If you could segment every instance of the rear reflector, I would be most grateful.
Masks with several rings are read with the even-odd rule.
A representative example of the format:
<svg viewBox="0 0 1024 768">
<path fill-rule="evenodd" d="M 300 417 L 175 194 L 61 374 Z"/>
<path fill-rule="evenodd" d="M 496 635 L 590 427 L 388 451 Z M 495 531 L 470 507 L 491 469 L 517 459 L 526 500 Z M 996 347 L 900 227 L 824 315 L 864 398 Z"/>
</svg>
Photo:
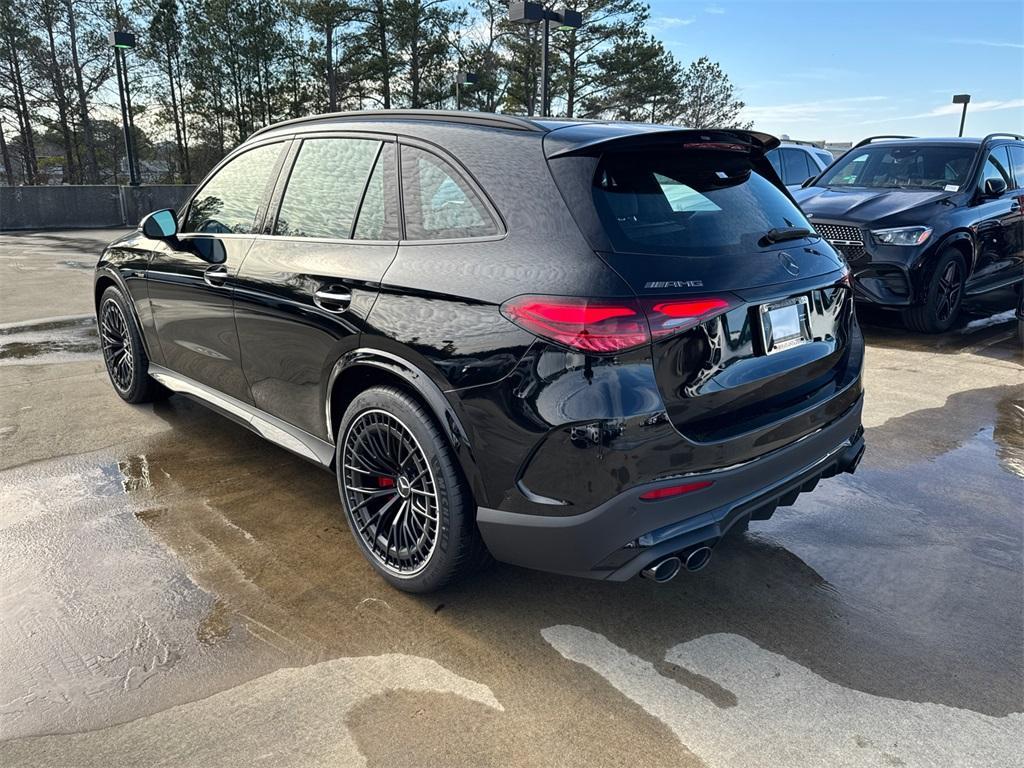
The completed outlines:
<svg viewBox="0 0 1024 768">
<path fill-rule="evenodd" d="M 699 481 L 689 483 L 661 488 L 643 493 L 639 498 L 644 501 L 654 501 L 672 497 L 689 493 L 703 489 L 713 485 L 713 481 Z"/>
<path fill-rule="evenodd" d="M 690 328 L 738 305 L 739 301 L 731 297 L 692 297 L 674 298 L 662 297 L 640 301 L 631 298 L 613 299 L 595 299 L 574 297 L 536 296 L 520 296 L 505 302 L 501 307 L 502 314 L 512 322 L 539 336 L 580 351 L 599 354 L 621 352 Z"/>
</svg>

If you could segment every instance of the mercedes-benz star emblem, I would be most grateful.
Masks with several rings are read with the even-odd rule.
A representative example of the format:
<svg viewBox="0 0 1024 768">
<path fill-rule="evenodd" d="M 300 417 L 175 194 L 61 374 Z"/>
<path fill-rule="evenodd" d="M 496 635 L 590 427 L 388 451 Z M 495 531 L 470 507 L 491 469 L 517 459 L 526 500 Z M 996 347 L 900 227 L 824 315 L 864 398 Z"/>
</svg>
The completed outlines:
<svg viewBox="0 0 1024 768">
<path fill-rule="evenodd" d="M 799 274 L 800 270 L 799 266 L 794 258 L 788 253 L 788 252 L 782 251 L 779 254 L 779 258 L 782 265 L 791 275 L 796 276 Z"/>
</svg>

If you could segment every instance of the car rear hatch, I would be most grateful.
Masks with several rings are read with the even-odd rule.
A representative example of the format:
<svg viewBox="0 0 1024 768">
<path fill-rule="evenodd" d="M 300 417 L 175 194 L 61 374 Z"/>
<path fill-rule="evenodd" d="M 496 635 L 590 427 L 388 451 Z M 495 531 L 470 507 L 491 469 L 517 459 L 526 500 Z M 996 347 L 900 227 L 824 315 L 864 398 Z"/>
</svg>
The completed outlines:
<svg viewBox="0 0 1024 768">
<path fill-rule="evenodd" d="M 545 139 L 551 170 L 576 220 L 596 251 L 635 291 L 650 323 L 656 379 L 671 422 L 688 440 L 707 445 L 701 463 L 716 467 L 755 457 L 811 432 L 840 415 L 857 400 L 862 344 L 856 331 L 847 268 L 831 247 L 816 235 L 763 155 L 778 142 L 767 135 L 741 131 L 671 131 L 618 135 L 594 141 L 559 139 L 557 130 Z"/>
</svg>

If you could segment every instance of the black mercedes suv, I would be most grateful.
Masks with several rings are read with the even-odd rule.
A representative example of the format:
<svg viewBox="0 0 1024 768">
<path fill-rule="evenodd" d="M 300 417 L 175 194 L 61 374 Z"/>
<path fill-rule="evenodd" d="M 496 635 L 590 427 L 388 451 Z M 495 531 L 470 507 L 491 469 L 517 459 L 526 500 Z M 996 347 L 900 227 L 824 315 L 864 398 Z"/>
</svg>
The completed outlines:
<svg viewBox="0 0 1024 768">
<path fill-rule="evenodd" d="M 779 141 L 748 131 L 697 131 L 648 125 L 528 119 L 498 115 L 414 111 L 338 114 L 285 122 L 259 131 L 217 166 L 179 211 L 157 211 L 104 251 L 95 273 L 96 310 L 109 377 L 121 398 L 136 404 L 173 391 L 190 396 L 336 474 L 344 514 L 361 551 L 380 574 L 401 590 L 432 590 L 490 560 L 600 579 L 671 578 L 684 566 L 696 571 L 729 528 L 766 518 L 826 477 L 854 470 L 863 451 L 861 420 L 863 339 L 856 324 L 847 265 L 811 228 L 764 157 Z"/>
<path fill-rule="evenodd" d="M 919 332 L 943 332 L 955 324 L 964 300 L 1024 282 L 1024 137 L 1014 134 L 993 134 L 981 139 L 918 139 L 892 136 L 866 138 L 794 194 L 817 231 L 845 256 L 853 272 L 856 300 L 901 309 L 906 326 Z"/>
</svg>

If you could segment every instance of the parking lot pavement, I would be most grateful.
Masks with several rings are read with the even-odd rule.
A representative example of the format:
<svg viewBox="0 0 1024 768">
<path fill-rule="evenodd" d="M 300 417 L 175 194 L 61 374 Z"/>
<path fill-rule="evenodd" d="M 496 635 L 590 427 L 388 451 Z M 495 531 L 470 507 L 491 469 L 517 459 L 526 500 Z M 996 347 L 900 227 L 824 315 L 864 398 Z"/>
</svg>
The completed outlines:
<svg viewBox="0 0 1024 768">
<path fill-rule="evenodd" d="M 106 379 L 91 322 L 90 267 L 109 232 L 0 235 L 0 766 L 237 765 L 707 766 L 1022 766 L 1024 760 L 1024 361 L 1011 316 L 976 321 L 941 337 L 915 337 L 886 322 L 867 325 L 867 455 L 857 475 L 834 478 L 718 549 L 707 570 L 660 586 L 642 580 L 610 585 L 498 566 L 471 582 L 422 598 L 389 589 L 361 558 L 341 516 L 333 477 L 183 398 L 136 408 L 119 401 Z"/>
</svg>

